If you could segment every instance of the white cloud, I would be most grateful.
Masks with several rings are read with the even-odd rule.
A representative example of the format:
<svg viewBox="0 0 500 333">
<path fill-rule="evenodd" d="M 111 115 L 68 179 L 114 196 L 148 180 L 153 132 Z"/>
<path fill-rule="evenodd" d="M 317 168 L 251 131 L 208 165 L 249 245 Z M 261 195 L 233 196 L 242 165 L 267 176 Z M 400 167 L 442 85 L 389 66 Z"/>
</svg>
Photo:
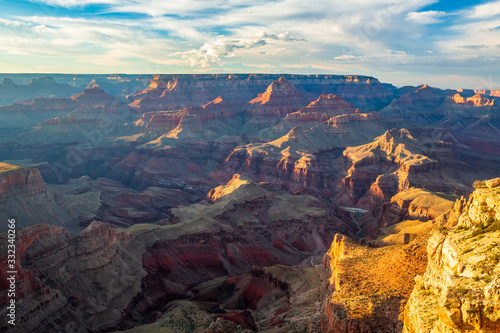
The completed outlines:
<svg viewBox="0 0 500 333">
<path fill-rule="evenodd" d="M 495 1 L 491 2 L 475 6 L 473 9 L 472 13 L 470 13 L 469 17 L 475 19 L 483 19 L 492 17 L 500 14 L 500 1 Z"/>
<path fill-rule="evenodd" d="M 21 22 L 17 21 L 15 21 L 3 19 L 0 18 L 0 24 L 7 26 L 17 27 L 23 25 Z"/>
<path fill-rule="evenodd" d="M 116 0 L 31 0 L 29 1 L 44 3 L 52 6 L 56 6 L 68 8 L 80 6 L 85 6 L 93 4 L 116 4 L 120 1 Z"/>
<path fill-rule="evenodd" d="M 234 57 L 238 51 L 244 51 L 268 45 L 268 40 L 272 40 L 286 42 L 304 41 L 304 39 L 299 39 L 292 37 L 290 33 L 286 32 L 277 34 L 275 33 L 260 32 L 254 36 L 246 37 L 237 36 L 231 37 L 227 37 L 221 36 L 212 42 L 206 42 L 201 48 L 177 53 L 179 55 L 189 63 L 191 67 L 199 67 L 206 68 L 210 67 L 214 64 L 221 62 L 221 57 Z M 277 48 L 278 52 L 275 53 L 275 55 L 285 50 L 285 48 Z"/>
<path fill-rule="evenodd" d="M 383 51 L 387 54 L 406 54 L 408 53 L 404 51 L 390 50 L 392 49 L 387 49 Z"/>
<path fill-rule="evenodd" d="M 369 56 L 361 56 L 347 55 L 344 55 L 340 56 L 334 57 L 335 60 L 363 60 L 370 59 L 373 57 Z"/>
<path fill-rule="evenodd" d="M 413 22 L 420 24 L 432 24 L 439 23 L 441 18 L 445 16 L 447 12 L 441 11 L 426 11 L 422 12 L 412 12 L 408 13 L 406 19 Z"/>
</svg>

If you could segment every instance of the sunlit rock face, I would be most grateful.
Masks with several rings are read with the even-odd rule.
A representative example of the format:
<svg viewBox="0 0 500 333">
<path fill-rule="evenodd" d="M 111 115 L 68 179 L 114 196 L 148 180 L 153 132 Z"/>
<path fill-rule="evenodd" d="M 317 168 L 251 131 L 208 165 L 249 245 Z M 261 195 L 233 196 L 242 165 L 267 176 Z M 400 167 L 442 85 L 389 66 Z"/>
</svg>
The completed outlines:
<svg viewBox="0 0 500 333">
<path fill-rule="evenodd" d="M 498 256 L 496 252 L 499 231 L 500 211 L 500 181 L 494 179 L 481 183 L 467 201 L 463 199 L 456 202 L 454 208 L 438 220 L 452 229 L 444 228 L 436 232 L 430 237 L 427 247 L 428 261 L 425 273 L 415 278 L 416 284 L 404 311 L 405 332 L 497 332 L 500 328 L 500 305 L 498 295 Z"/>
</svg>

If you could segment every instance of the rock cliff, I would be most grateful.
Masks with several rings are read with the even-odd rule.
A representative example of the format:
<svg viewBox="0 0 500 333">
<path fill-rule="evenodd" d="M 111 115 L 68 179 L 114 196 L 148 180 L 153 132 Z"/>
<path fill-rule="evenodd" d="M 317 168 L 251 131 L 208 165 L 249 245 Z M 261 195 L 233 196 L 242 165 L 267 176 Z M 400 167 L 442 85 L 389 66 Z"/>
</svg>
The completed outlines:
<svg viewBox="0 0 500 333">
<path fill-rule="evenodd" d="M 265 143 L 255 143 L 237 147 L 232 151 L 221 166 L 221 171 L 229 173 L 240 173 L 248 175 L 255 179 L 283 184 L 292 192 L 309 191 L 331 196 L 342 171 L 342 166 L 331 162 L 339 157 L 343 148 L 358 143 L 366 142 L 371 135 L 379 135 L 385 131 L 384 124 L 379 121 L 377 115 L 367 114 L 347 114 L 333 117 L 326 121 L 310 128 L 295 127 L 282 137 Z"/>
<path fill-rule="evenodd" d="M 460 167 L 465 168 L 463 176 L 473 177 L 472 170 L 467 170 L 467 166 L 460 163 L 452 164 L 453 156 L 452 143 L 436 140 L 425 135 L 418 137 L 411 134 L 408 130 L 403 128 L 390 130 L 378 137 L 371 143 L 356 147 L 348 147 L 343 154 L 346 159 L 345 166 L 347 173 L 342 182 L 342 188 L 337 199 L 346 204 L 357 204 L 368 209 L 372 208 L 374 204 L 380 204 L 389 200 L 400 191 L 412 187 L 425 188 L 437 192 L 464 194 L 468 193 L 469 188 L 463 185 L 463 179 L 453 179 L 449 170 Z M 444 177 L 448 177 L 446 184 L 441 181 Z"/>
<path fill-rule="evenodd" d="M 10 197 L 18 195 L 32 195 L 40 193 L 46 190 L 43 180 L 38 169 L 34 168 L 22 167 L 6 163 L 0 163 L 0 202 L 4 201 Z"/>
<path fill-rule="evenodd" d="M 393 97 L 393 92 L 386 86 L 382 84 L 375 78 L 363 76 L 310 75 L 277 75 L 269 74 L 265 75 L 253 74 L 220 74 L 210 75 L 156 75 L 151 82 L 149 87 L 129 96 L 132 105 L 144 111 L 174 110 L 189 106 L 200 106 L 221 95 L 225 99 L 244 103 L 251 100 L 264 91 L 273 81 L 277 81 L 281 76 L 285 79 L 299 91 L 307 100 L 312 101 L 322 94 L 335 94 L 341 96 L 359 108 L 367 110 L 377 110 L 389 104 Z"/>
<path fill-rule="evenodd" d="M 259 94 L 257 97 L 248 102 L 246 109 L 248 115 L 253 118 L 265 118 L 267 121 L 275 117 L 282 117 L 301 108 L 307 102 L 300 92 L 298 92 L 292 84 L 287 81 L 284 77 L 280 77 L 278 80 L 271 83 L 264 93 Z"/>
<path fill-rule="evenodd" d="M 425 273 L 415 278 L 416 283 L 404 312 L 404 332 L 498 332 L 500 328 L 500 305 L 498 280 L 500 257 L 498 253 L 498 238 L 500 231 L 500 192 L 499 181 L 486 182 L 471 195 L 468 201 L 458 200 L 451 211 L 436 221 L 448 227 L 442 227 L 430 237 L 427 247 L 428 261 Z"/>
<path fill-rule="evenodd" d="M 371 248 L 361 245 L 342 235 L 336 235 L 331 247 L 323 259 L 323 265 L 329 273 L 329 296 L 325 304 L 321 325 L 323 332 L 345 332 L 349 333 L 368 332 L 392 333 L 401 332 L 403 325 L 400 314 L 412 290 L 414 276 L 423 272 L 426 258 L 422 241 L 415 241 L 408 245 L 397 245 L 379 248 Z"/>
</svg>

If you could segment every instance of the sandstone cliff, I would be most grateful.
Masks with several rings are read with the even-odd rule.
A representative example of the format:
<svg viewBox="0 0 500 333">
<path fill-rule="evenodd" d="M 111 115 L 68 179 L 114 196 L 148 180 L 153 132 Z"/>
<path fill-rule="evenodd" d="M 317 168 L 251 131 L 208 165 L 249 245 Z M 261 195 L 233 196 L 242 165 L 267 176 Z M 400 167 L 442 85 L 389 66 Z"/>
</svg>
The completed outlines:
<svg viewBox="0 0 500 333">
<path fill-rule="evenodd" d="M 264 93 L 260 94 L 249 102 L 246 108 L 248 115 L 253 118 L 260 117 L 269 120 L 274 117 L 282 117 L 289 113 L 296 111 L 302 107 L 307 102 L 300 92 L 298 92 L 292 84 L 287 81 L 284 77 L 280 77 L 278 80 L 271 83 Z"/>
<path fill-rule="evenodd" d="M 221 95 L 225 99 L 241 102 L 248 102 L 264 91 L 273 81 L 277 81 L 281 76 L 285 79 L 310 101 L 314 100 L 321 94 L 335 94 L 341 96 L 359 108 L 367 110 L 377 110 L 389 104 L 393 97 L 392 91 L 373 77 L 355 76 L 320 75 L 238 74 L 219 74 L 213 75 L 208 74 L 204 75 L 156 75 L 151 82 L 149 87 L 129 96 L 132 106 L 145 111 L 151 111 L 179 109 L 188 106 L 200 106 Z"/>
<path fill-rule="evenodd" d="M 0 163 L 0 202 L 4 201 L 10 197 L 18 195 L 32 195 L 43 192 L 46 190 L 43 180 L 38 169 L 32 168 L 22 167 L 6 163 Z"/>
<path fill-rule="evenodd" d="M 424 133 L 420 136 L 412 135 L 406 128 L 390 130 L 378 137 L 371 143 L 355 147 L 349 147 L 344 151 L 345 163 L 347 174 L 342 181 L 342 187 L 337 199 L 344 204 L 357 204 L 368 209 L 388 201 L 399 192 L 412 187 L 423 188 L 438 192 L 461 194 L 470 193 L 469 188 L 463 185 L 466 181 L 462 178 L 455 179 L 451 170 L 463 169 L 462 177 L 474 177 L 471 168 L 461 162 L 453 163 L 453 143 L 431 138 Z M 447 178 L 446 183 L 440 180 Z"/>
<path fill-rule="evenodd" d="M 410 294 L 413 284 L 412 280 L 415 275 L 423 272 L 426 259 L 422 240 L 415 241 L 408 245 L 397 245 L 379 248 L 371 248 L 361 245 L 342 235 L 336 235 L 332 245 L 323 260 L 323 265 L 329 273 L 329 297 L 325 304 L 321 325 L 323 332 L 369 333 L 374 332 L 392 333 L 401 332 L 403 325 L 400 314 Z"/>
<path fill-rule="evenodd" d="M 425 274 L 415 277 L 416 284 L 404 312 L 405 332 L 500 332 L 499 270 L 500 256 L 498 252 L 498 238 L 500 230 L 500 188 L 498 179 L 486 183 L 484 187 L 476 190 L 470 197 L 469 201 L 461 200 L 457 201 L 454 208 L 437 221 L 452 228 L 443 227 L 432 235 L 427 246 L 428 262 Z"/>
</svg>

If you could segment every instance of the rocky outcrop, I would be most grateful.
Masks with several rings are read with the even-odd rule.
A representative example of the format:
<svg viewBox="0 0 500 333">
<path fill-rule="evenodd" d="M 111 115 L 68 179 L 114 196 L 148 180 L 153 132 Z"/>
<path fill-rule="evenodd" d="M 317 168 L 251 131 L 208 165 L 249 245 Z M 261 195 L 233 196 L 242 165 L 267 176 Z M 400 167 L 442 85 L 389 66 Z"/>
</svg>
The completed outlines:
<svg viewBox="0 0 500 333">
<path fill-rule="evenodd" d="M 265 118 L 282 117 L 301 108 L 306 103 L 305 99 L 300 92 L 298 92 L 292 84 L 287 81 L 284 77 L 280 77 L 278 80 L 271 83 L 264 93 L 259 94 L 258 96 L 249 102 L 246 108 L 246 111 L 249 116 L 253 118 Z"/>
<path fill-rule="evenodd" d="M 450 143 L 434 140 L 426 136 L 414 137 L 408 130 L 404 129 L 392 129 L 368 144 L 356 147 L 349 147 L 343 152 L 346 159 L 347 176 L 342 180 L 342 189 L 337 199 L 346 204 L 359 204 L 369 209 L 376 205 L 386 202 L 397 193 L 405 189 L 412 187 L 424 188 L 432 191 L 459 194 L 467 193 L 468 189 L 460 179 L 456 180 L 450 177 L 446 185 L 439 181 L 445 175 L 449 174 L 448 170 L 458 167 L 450 163 L 453 157 Z"/>
<path fill-rule="evenodd" d="M 373 133 L 382 133 L 386 131 L 376 115 L 364 114 L 354 114 L 333 117 L 329 120 L 311 128 L 295 127 L 285 135 L 275 140 L 269 142 L 236 147 L 229 155 L 221 167 L 221 171 L 232 174 L 237 173 L 248 175 L 255 179 L 283 184 L 292 192 L 307 192 L 330 196 L 338 181 L 342 170 L 338 163 L 331 163 L 340 156 L 342 149 L 355 143 L 365 142 Z"/>
<path fill-rule="evenodd" d="M 458 93 L 453 96 L 453 101 L 457 104 L 465 104 L 470 106 L 479 107 L 492 106 L 496 106 L 496 100 L 494 99 L 490 99 L 486 98 L 483 94 L 478 93 L 471 97 L 463 97 Z"/>
<path fill-rule="evenodd" d="M 437 193 L 424 189 L 411 188 L 400 192 L 393 196 L 389 201 L 381 206 L 377 226 L 383 228 L 396 223 L 406 220 L 416 220 L 425 221 L 432 220 L 452 208 L 457 197 L 453 195 L 449 195 L 442 193 Z"/>
<path fill-rule="evenodd" d="M 322 332 L 401 332 L 403 323 L 399 315 L 411 292 L 413 275 L 423 272 L 425 265 L 425 258 L 422 242 L 414 242 L 409 245 L 399 245 L 374 249 L 359 245 L 344 235 L 336 235 L 331 247 L 323 259 L 323 265 L 329 274 L 329 297 L 325 303 L 321 324 Z"/>
<path fill-rule="evenodd" d="M 416 90 L 406 93 L 400 97 L 392 101 L 390 105 L 385 108 L 384 112 L 404 114 L 405 117 L 411 117 L 412 114 L 420 112 L 428 112 L 435 111 L 446 101 L 446 95 L 439 91 L 427 85 L 419 86 Z"/>
<path fill-rule="evenodd" d="M 157 111 L 144 113 L 142 117 L 134 123 L 138 126 L 144 127 L 148 131 L 152 131 L 158 133 L 163 133 L 172 131 L 179 132 L 182 130 L 181 122 L 186 123 L 194 121 L 207 126 L 207 122 L 219 120 L 225 120 L 230 121 L 229 119 L 236 117 L 239 111 L 240 106 L 234 103 L 221 99 L 223 98 L 219 96 L 211 101 L 200 107 L 186 107 L 180 110 L 172 111 Z M 224 133 L 220 133 L 221 137 Z"/>
<path fill-rule="evenodd" d="M 312 102 L 307 106 L 295 112 L 288 114 L 285 119 L 296 124 L 312 122 L 320 122 L 328 120 L 329 118 L 341 115 L 353 114 L 357 110 L 352 104 L 346 101 L 342 97 L 331 94 L 327 95 L 320 95 L 318 99 Z"/>
<path fill-rule="evenodd" d="M 464 200 L 457 201 L 454 208 L 442 219 L 451 229 L 443 228 L 433 234 L 427 245 L 428 262 L 425 274 L 415 277 L 416 284 L 404 312 L 405 332 L 496 332 L 500 330 L 500 305 L 498 295 L 498 265 L 500 257 L 496 252 L 498 236 L 500 229 L 499 223 L 500 217 L 500 195 L 497 187 L 478 189 L 472 194 L 468 202 Z"/>
<path fill-rule="evenodd" d="M 312 102 L 308 105 L 295 112 L 289 113 L 273 127 L 260 131 L 258 135 L 260 139 L 274 140 L 286 134 L 295 127 L 299 126 L 300 128 L 305 129 L 311 128 L 323 122 L 328 121 L 334 126 L 338 127 L 342 123 L 348 122 L 354 120 L 362 121 L 372 116 L 376 117 L 376 113 L 366 114 L 359 113 L 357 109 L 350 103 L 346 101 L 341 97 L 332 94 L 320 95 L 318 99 Z"/>
<path fill-rule="evenodd" d="M 21 332 L 37 330 L 45 331 L 57 325 L 58 321 L 64 321 L 67 328 L 75 332 L 82 331 L 81 323 L 85 322 L 94 330 L 98 330 L 118 320 L 120 315 L 119 309 L 125 308 L 128 297 L 139 289 L 139 281 L 129 278 L 137 275 L 138 268 L 126 265 L 124 259 L 118 253 L 114 228 L 94 222 L 76 239 L 63 229 L 43 224 L 19 231 L 19 238 L 17 242 L 18 267 L 17 282 L 18 291 L 16 299 L 16 326 L 11 328 L 11 332 Z M 113 302 L 116 308 L 102 307 L 103 302 Z M 73 303 L 76 299 L 80 300 L 79 304 Z M 2 300 L 7 294 L 2 292 Z M 120 272 L 125 275 L 120 278 Z"/>
<path fill-rule="evenodd" d="M 96 84 L 93 87 L 86 89 L 81 93 L 71 96 L 71 100 L 76 102 L 78 106 L 79 105 L 96 105 L 114 102 L 118 102 L 115 97 L 108 94 Z"/>
<path fill-rule="evenodd" d="M 171 302 L 167 305 L 165 313 L 153 323 L 139 326 L 125 332 L 129 333 L 135 333 L 158 330 L 171 330 L 181 333 L 189 333 L 199 331 L 210 333 L 265 331 L 271 330 L 280 333 L 295 331 L 320 332 L 321 304 L 326 293 L 326 272 L 317 262 L 316 257 L 312 257 L 295 267 L 279 265 L 265 268 L 254 267 L 249 273 L 227 278 L 219 278 L 196 285 L 189 289 L 190 298 Z"/>
<path fill-rule="evenodd" d="M 5 163 L 0 163 L 0 202 L 5 201 L 7 198 L 19 195 L 24 195 L 28 196 L 40 193 L 46 190 L 43 180 L 38 169 L 34 168 L 21 167 Z"/>
</svg>

